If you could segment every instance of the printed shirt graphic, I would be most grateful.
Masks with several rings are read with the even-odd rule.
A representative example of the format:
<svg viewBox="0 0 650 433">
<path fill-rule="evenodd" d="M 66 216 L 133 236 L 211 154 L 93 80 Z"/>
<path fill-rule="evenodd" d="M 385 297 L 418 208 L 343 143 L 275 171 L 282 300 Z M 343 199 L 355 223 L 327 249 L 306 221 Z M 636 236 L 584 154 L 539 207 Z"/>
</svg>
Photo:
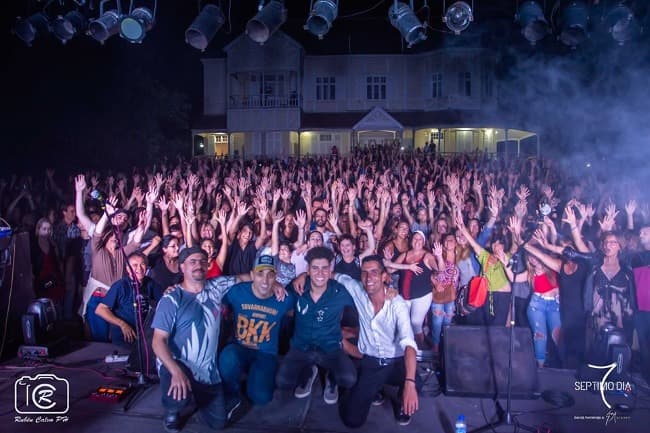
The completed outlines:
<svg viewBox="0 0 650 433">
<path fill-rule="evenodd" d="M 169 333 L 169 348 L 174 358 L 188 367 L 196 380 L 202 383 L 211 384 L 220 383 L 217 361 L 217 350 L 220 328 L 220 308 L 222 299 L 226 291 L 236 283 L 235 277 L 220 277 L 207 281 L 203 290 L 196 295 L 183 290 L 178 286 L 170 293 L 165 295 L 158 304 L 151 328 L 160 329 Z"/>
<path fill-rule="evenodd" d="M 288 295 L 282 302 L 278 301 L 275 296 L 265 299 L 257 298 L 253 292 L 251 281 L 234 285 L 224 298 L 224 302 L 232 307 L 235 319 L 235 336 L 238 343 L 245 347 L 276 355 L 278 354 L 279 335 L 282 319 L 287 312 L 294 307 L 295 299 L 292 295 Z"/>
</svg>

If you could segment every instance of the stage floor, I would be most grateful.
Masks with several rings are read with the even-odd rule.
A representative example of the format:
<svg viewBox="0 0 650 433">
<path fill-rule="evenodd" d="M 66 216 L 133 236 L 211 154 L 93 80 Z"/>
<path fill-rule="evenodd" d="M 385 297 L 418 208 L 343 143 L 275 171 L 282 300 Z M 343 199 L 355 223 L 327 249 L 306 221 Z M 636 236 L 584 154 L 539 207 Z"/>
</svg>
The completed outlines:
<svg viewBox="0 0 650 433">
<path fill-rule="evenodd" d="M 55 359 L 53 364 L 42 364 L 15 359 L 0 366 L 0 414 L 0 432 L 60 432 L 127 433 L 163 432 L 159 385 L 152 385 L 137 399 L 129 410 L 124 412 L 124 403 L 112 404 L 90 400 L 88 396 L 100 386 L 128 384 L 129 379 L 122 376 L 124 363 L 105 363 L 104 358 L 115 350 L 111 344 L 86 343 L 72 352 Z M 575 401 L 573 406 L 559 409 L 541 399 L 512 401 L 512 411 L 518 421 L 546 433 L 614 432 L 619 433 L 642 433 L 650 430 L 650 394 L 638 388 L 631 397 L 607 394 L 606 399 L 610 404 L 624 403 L 632 408 L 627 413 L 617 409 L 616 416 L 606 419 L 607 409 L 599 393 L 576 389 L 576 381 L 574 371 L 542 368 L 538 372 L 541 391 L 550 390 L 569 394 Z M 420 398 L 420 409 L 414 416 L 410 425 L 405 427 L 396 424 L 388 398 L 382 406 L 372 407 L 368 421 L 359 431 L 377 433 L 401 431 L 453 433 L 456 417 L 461 413 L 465 415 L 469 431 L 486 423 L 495 414 L 495 405 L 491 399 L 436 395 L 439 388 L 436 375 L 430 371 L 427 363 L 419 363 L 419 372 L 426 382 Z M 317 380 L 310 398 L 296 400 L 290 392 L 276 392 L 274 400 L 267 406 L 249 408 L 239 420 L 226 428 L 229 432 L 341 432 L 350 431 L 340 421 L 336 407 L 324 404 L 321 384 Z M 52 374 L 69 382 L 69 411 L 65 414 L 18 414 L 15 408 L 18 401 L 19 410 L 25 411 L 24 401 L 35 387 L 43 383 L 57 383 L 54 409 L 65 406 L 64 392 L 60 392 L 62 381 L 54 382 L 47 379 L 16 381 L 25 375 L 34 378 L 38 374 Z M 200 425 L 189 422 L 182 431 L 190 433 L 207 432 Z M 514 432 L 514 426 L 503 425 L 494 429 L 498 432 Z M 633 383 L 645 384 L 634 374 Z M 48 402 L 41 402 L 41 406 L 49 406 Z M 505 410 L 505 399 L 500 399 Z"/>
</svg>

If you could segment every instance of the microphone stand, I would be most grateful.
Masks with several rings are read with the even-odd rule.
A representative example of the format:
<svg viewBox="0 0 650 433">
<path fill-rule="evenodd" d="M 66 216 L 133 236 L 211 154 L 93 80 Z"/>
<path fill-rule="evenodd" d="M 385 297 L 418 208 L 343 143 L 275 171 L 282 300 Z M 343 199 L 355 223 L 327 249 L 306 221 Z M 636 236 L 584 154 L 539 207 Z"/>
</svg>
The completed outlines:
<svg viewBox="0 0 650 433">
<path fill-rule="evenodd" d="M 124 412 L 128 411 L 138 398 L 142 396 L 154 382 L 148 378 L 149 355 L 146 343 L 144 347 L 147 359 L 146 373 L 143 363 L 143 344 L 144 332 L 142 318 L 140 294 L 140 284 L 131 265 L 130 265 L 118 227 L 111 221 L 112 216 L 108 214 L 105 203 L 101 203 L 107 218 L 107 222 L 116 238 L 118 249 L 122 255 L 126 267 L 128 271 L 128 276 L 131 283 L 133 298 L 133 303 L 136 320 L 136 348 L 138 355 L 139 370 L 137 373 L 137 380 L 135 384 L 129 384 L 132 391 L 127 399 L 123 408 Z"/>
<path fill-rule="evenodd" d="M 482 426 L 472 430 L 468 433 L 478 433 L 490 430 L 494 431 L 495 427 L 503 425 L 514 426 L 514 432 L 516 433 L 521 430 L 537 433 L 538 429 L 522 424 L 515 420 L 511 413 L 512 385 L 512 370 L 513 372 L 512 360 L 515 343 L 514 335 L 515 321 L 515 301 L 514 290 L 511 290 L 510 303 L 510 319 L 509 340 L 508 363 L 508 371 L 506 389 L 507 389 L 506 404 L 506 410 L 504 411 L 498 399 L 498 390 L 495 394 L 494 400 L 496 408 L 497 421 L 492 423 L 490 422 Z M 513 283 L 517 276 L 523 272 L 518 262 L 523 259 L 516 252 L 511 259 L 511 263 L 507 264 L 511 267 L 513 274 Z"/>
</svg>

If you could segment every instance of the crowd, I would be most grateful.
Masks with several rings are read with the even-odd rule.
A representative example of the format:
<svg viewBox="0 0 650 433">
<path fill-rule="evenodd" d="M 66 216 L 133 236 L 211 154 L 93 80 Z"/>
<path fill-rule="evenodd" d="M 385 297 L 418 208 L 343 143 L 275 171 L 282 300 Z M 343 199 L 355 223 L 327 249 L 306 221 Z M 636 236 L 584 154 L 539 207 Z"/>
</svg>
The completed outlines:
<svg viewBox="0 0 650 433">
<path fill-rule="evenodd" d="M 194 160 L 134 168 L 131 173 L 86 173 L 66 178 L 48 169 L 43 179 L 26 177 L 0 181 L 0 214 L 13 228 L 32 234 L 31 254 L 36 297 L 51 297 L 63 319 L 82 318 L 88 338 L 127 346 L 135 340 L 138 321 L 157 303 L 153 324 L 153 349 L 159 361 L 167 430 L 179 430 L 178 413 L 191 391 L 202 409 L 203 422 L 221 427 L 241 401 L 239 375 L 248 370 L 246 393 L 251 402 L 261 405 L 271 400 L 274 387 L 293 388 L 297 397 L 308 396 L 320 366 L 326 370 L 325 401 L 336 404 L 339 387 L 347 390 L 340 406 L 341 417 L 348 426 L 362 426 L 372 403 L 380 402 L 382 384 L 397 384 L 402 400 L 396 407 L 396 418 L 405 425 L 417 408 L 415 351 L 427 349 L 438 355 L 444 342 L 444 327 L 462 324 L 527 327 L 532 332 L 536 362 L 574 368 L 585 360 L 601 329 L 618 330 L 634 350 L 646 382 L 650 382 L 650 211 L 639 190 L 612 179 L 566 173 L 556 162 L 537 158 L 517 159 L 478 153 L 441 157 L 428 152 L 403 152 L 396 145 L 354 150 L 351 155 L 272 160 Z M 481 306 L 467 305 L 468 286 L 478 277 L 487 283 L 487 298 Z M 514 318 L 509 306 L 514 295 Z"/>
</svg>

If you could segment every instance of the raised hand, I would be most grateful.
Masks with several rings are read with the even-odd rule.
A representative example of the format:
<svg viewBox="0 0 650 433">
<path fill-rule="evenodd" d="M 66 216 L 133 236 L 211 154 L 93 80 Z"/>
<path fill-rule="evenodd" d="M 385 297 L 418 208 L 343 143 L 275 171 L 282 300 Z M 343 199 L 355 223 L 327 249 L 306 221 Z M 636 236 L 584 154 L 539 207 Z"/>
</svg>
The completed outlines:
<svg viewBox="0 0 650 433">
<path fill-rule="evenodd" d="M 625 212 L 629 215 L 633 215 L 637 208 L 637 204 L 636 200 L 632 199 L 625 205 Z"/>
<path fill-rule="evenodd" d="M 296 213 L 296 224 L 299 228 L 304 229 L 306 224 L 306 212 L 303 210 L 298 210 Z"/>
<path fill-rule="evenodd" d="M 159 199 L 157 203 L 157 207 L 164 213 L 164 212 L 168 211 L 169 207 L 169 203 L 164 195 L 162 195 Z"/>
<path fill-rule="evenodd" d="M 435 257 L 442 257 L 443 253 L 443 249 L 442 244 L 438 242 L 434 242 L 432 247 L 432 251 Z"/>
<path fill-rule="evenodd" d="M 274 224 L 278 224 L 284 219 L 284 215 L 282 211 L 278 211 L 274 214 L 272 215 L 272 219 Z"/>
<path fill-rule="evenodd" d="M 75 188 L 76 192 L 80 194 L 84 192 L 87 187 L 87 186 L 84 174 L 80 174 L 75 177 Z"/>
<path fill-rule="evenodd" d="M 519 188 L 516 194 L 519 199 L 519 200 L 524 201 L 530 196 L 530 191 L 527 186 L 522 184 Z"/>
</svg>

